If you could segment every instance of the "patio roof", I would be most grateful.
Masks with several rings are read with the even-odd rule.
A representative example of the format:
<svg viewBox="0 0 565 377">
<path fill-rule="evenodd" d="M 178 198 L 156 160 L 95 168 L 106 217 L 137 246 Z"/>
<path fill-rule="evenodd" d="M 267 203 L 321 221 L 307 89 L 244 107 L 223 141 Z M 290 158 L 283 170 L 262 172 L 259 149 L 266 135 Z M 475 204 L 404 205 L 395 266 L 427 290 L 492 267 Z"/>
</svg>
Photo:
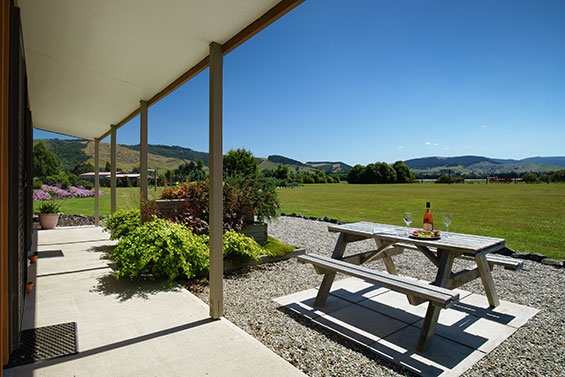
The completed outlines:
<svg viewBox="0 0 565 377">
<path fill-rule="evenodd" d="M 109 135 L 112 125 L 122 126 L 138 114 L 140 100 L 146 100 L 149 106 L 158 101 L 207 67 L 211 41 L 223 45 L 223 53 L 226 54 L 302 2 L 304 0 L 165 0 L 157 2 L 153 0 L 54 0 L 46 1 L 20 0 L 30 103 L 35 128 L 85 139 L 103 138 Z"/>
</svg>

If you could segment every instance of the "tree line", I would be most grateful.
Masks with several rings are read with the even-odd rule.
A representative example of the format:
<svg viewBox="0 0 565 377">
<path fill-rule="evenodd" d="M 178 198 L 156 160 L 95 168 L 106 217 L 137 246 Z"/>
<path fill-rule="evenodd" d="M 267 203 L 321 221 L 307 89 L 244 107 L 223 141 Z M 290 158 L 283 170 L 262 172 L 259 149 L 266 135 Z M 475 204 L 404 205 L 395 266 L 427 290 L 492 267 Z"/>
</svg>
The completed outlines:
<svg viewBox="0 0 565 377">
<path fill-rule="evenodd" d="M 411 183 L 415 181 L 415 175 L 403 161 L 397 161 L 391 165 L 384 162 L 371 163 L 365 166 L 358 164 L 353 167 L 348 173 L 347 178 L 347 182 L 353 184 L 401 183 Z"/>
</svg>

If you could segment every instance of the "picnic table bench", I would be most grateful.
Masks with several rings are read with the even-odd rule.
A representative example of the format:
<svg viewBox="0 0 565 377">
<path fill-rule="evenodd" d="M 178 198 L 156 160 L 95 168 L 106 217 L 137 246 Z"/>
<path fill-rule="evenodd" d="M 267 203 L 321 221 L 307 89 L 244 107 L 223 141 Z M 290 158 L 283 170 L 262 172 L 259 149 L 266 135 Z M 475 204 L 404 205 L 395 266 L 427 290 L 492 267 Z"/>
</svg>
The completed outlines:
<svg viewBox="0 0 565 377">
<path fill-rule="evenodd" d="M 325 304 L 337 272 L 365 280 L 404 294 L 412 305 L 418 305 L 425 302 L 429 303 L 417 348 L 420 352 L 430 348 L 437 324 L 440 311 L 451 306 L 459 300 L 459 295 L 455 288 L 480 277 L 490 306 L 495 307 L 499 305 L 499 301 L 492 278 L 491 271 L 494 265 L 500 265 L 508 269 L 517 270 L 523 267 L 523 262 L 510 258 L 502 258 L 490 254 L 505 247 L 504 239 L 454 233 L 439 239 L 414 239 L 409 236 L 408 228 L 367 222 L 338 225 L 332 224 L 328 226 L 328 231 L 340 233 L 331 257 L 312 254 L 307 254 L 296 257 L 299 262 L 312 264 L 318 273 L 324 275 L 314 305 L 321 306 Z M 427 257 L 438 270 L 434 281 L 430 283 L 406 277 L 399 276 L 392 257 L 408 249 L 417 250 Z M 375 240 L 377 249 L 350 255 L 344 256 L 347 244 L 371 238 Z M 476 262 L 476 268 L 452 272 L 455 258 L 470 260 Z M 374 270 L 360 265 L 376 259 L 383 259 L 387 272 Z"/>
</svg>

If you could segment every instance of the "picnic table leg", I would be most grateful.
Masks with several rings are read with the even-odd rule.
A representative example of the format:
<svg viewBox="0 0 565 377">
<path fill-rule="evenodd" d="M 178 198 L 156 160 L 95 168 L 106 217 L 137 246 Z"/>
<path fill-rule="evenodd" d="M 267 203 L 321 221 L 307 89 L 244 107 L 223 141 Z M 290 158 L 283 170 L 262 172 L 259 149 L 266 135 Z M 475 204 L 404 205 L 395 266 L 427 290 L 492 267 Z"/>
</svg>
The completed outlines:
<svg viewBox="0 0 565 377">
<path fill-rule="evenodd" d="M 330 290 L 336 275 L 335 271 L 329 271 L 325 274 L 317 294 L 314 306 L 321 306 L 325 304 Z M 341 258 L 343 256 L 347 242 L 345 238 L 345 233 L 340 233 L 336 245 L 332 254 L 332 258 L 337 259 Z"/>
<path fill-rule="evenodd" d="M 441 307 L 434 305 L 430 302 L 426 314 L 417 347 L 418 352 L 422 352 L 426 350 L 430 347 L 436 329 Z M 438 254 L 440 254 L 440 261 L 438 273 L 433 284 L 442 287 L 447 287 L 450 277 L 455 255 L 448 251 L 443 251 L 438 249 Z"/>
<path fill-rule="evenodd" d="M 475 259 L 479 272 L 488 300 L 490 306 L 495 307 L 499 305 L 499 299 L 495 289 L 495 287 L 491 272 L 491 270 L 486 258 L 486 255 L 482 255 L 484 256 L 476 257 Z"/>
</svg>

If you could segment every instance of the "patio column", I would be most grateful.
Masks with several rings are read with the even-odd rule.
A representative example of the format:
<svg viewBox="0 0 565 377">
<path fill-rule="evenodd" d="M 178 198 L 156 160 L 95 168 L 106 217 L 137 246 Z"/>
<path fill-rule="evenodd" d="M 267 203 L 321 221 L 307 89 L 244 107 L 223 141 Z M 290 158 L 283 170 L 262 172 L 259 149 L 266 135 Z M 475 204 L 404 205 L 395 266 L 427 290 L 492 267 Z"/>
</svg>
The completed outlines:
<svg viewBox="0 0 565 377">
<path fill-rule="evenodd" d="M 143 204 L 147 201 L 148 197 L 148 181 L 147 177 L 148 171 L 147 172 L 148 166 L 148 105 L 147 101 L 141 99 L 140 104 L 140 209 L 143 214 Z"/>
<path fill-rule="evenodd" d="M 99 201 L 100 178 L 99 169 L 99 163 L 100 145 L 100 141 L 99 137 L 94 139 L 95 145 L 95 154 L 94 158 L 95 162 L 94 167 L 95 167 L 94 186 L 95 195 L 94 193 L 95 211 L 94 215 L 95 219 L 95 226 L 100 226 Z"/>
<path fill-rule="evenodd" d="M 210 211 L 209 215 L 210 257 L 209 283 L 210 287 L 210 315 L 214 320 L 223 316 L 223 240 L 223 180 L 222 121 L 223 113 L 222 104 L 223 56 L 222 45 L 212 42 L 210 46 L 210 61 L 209 138 L 209 173 L 210 179 L 209 202 Z"/>
<path fill-rule="evenodd" d="M 111 125 L 111 177 L 110 181 L 111 193 L 111 213 L 114 213 L 116 210 L 116 170 L 117 169 L 116 164 L 116 157 L 117 129 L 115 125 Z"/>
</svg>

